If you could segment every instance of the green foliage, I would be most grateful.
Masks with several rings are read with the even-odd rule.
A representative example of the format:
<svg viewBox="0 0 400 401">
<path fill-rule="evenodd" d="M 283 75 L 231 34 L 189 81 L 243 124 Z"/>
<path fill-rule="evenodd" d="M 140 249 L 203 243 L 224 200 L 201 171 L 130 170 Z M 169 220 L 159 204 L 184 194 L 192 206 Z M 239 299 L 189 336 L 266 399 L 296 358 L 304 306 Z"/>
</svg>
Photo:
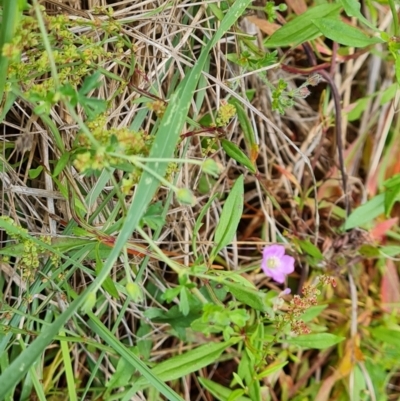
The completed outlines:
<svg viewBox="0 0 400 401">
<path fill-rule="evenodd" d="M 215 258 L 219 251 L 229 244 L 233 239 L 241 218 L 243 210 L 243 195 L 244 191 L 243 184 L 243 176 L 240 176 L 236 181 L 224 205 L 223 211 L 222 211 L 219 223 L 215 232 L 214 239 L 216 245 L 211 254 L 211 261 Z"/>
<path fill-rule="evenodd" d="M 238 304 L 231 302 L 226 305 L 217 305 L 209 303 L 204 305 L 202 312 L 202 317 L 192 322 L 191 327 L 194 331 L 198 331 L 208 336 L 213 333 L 222 333 L 225 340 L 229 340 L 233 334 L 243 328 L 250 317 L 246 310 L 238 308 Z"/>
<path fill-rule="evenodd" d="M 396 269 L 384 258 L 399 255 L 399 247 L 391 242 L 386 246 L 360 244 L 338 246 L 330 219 L 313 226 L 317 211 L 304 201 L 297 217 L 302 186 L 292 174 L 299 165 L 288 166 L 292 153 L 285 154 L 276 176 L 276 149 L 260 144 L 252 108 L 228 97 L 240 89 L 249 102 L 257 101 L 258 90 L 268 90 L 271 109 L 283 115 L 311 93 L 308 87 L 317 85 L 321 77 L 314 73 L 295 87 L 277 68 L 281 48 L 267 52 L 235 23 L 250 7 L 265 14 L 270 23 L 278 19 L 287 6 L 268 2 L 263 7 L 253 6 L 249 0 L 212 2 L 183 14 L 182 25 L 191 24 L 200 9 L 208 18 L 200 48 L 193 34 L 171 36 L 171 48 L 183 45 L 183 51 L 161 56 L 162 68 L 152 71 L 138 64 L 150 55 L 135 48 L 134 37 L 124 33 L 136 20 L 114 18 L 110 10 L 99 9 L 89 18 L 70 18 L 66 15 L 33 17 L 41 14 L 36 0 L 32 7 L 25 2 L 3 2 L 0 44 L 0 87 L 3 121 L 16 100 L 30 106 L 47 136 L 54 136 L 56 160 L 38 160 L 24 177 L 47 185 L 50 177 L 68 208 L 64 217 L 57 217 L 49 201 L 50 218 L 58 223 L 66 236 L 51 239 L 47 235 L 39 236 L 4 216 L 0 224 L 11 242 L 1 249 L 0 293 L 19 303 L 0 305 L 0 399 L 56 398 L 54 381 L 64 382 L 70 400 L 96 398 L 129 401 L 140 391 L 143 398 L 182 400 L 179 386 L 188 375 L 217 399 L 227 401 L 265 400 L 279 382 L 279 399 L 288 400 L 286 373 L 294 371 L 300 384 L 311 366 L 299 349 L 337 349 L 330 361 L 339 362 L 333 369 L 340 371 L 347 362 L 347 345 L 358 359 L 348 363 L 356 383 L 351 389 L 351 398 L 358 399 L 373 388 L 384 400 L 387 382 L 386 370 L 398 368 L 397 314 L 388 315 L 374 298 L 379 292 L 385 305 L 399 303 L 389 279 Z M 287 15 L 289 21 L 264 41 L 268 48 L 296 46 L 310 40 L 310 49 L 322 49 L 312 41 L 323 36 L 345 46 L 372 49 L 376 43 L 386 43 L 400 83 L 400 47 L 396 38 L 375 28 L 361 13 L 358 1 L 342 0 L 338 2 L 320 2 L 299 16 Z M 250 245 L 239 257 L 230 251 L 235 240 L 260 243 L 268 231 L 268 238 L 289 238 L 299 254 L 297 269 L 288 282 L 293 291 L 302 282 L 301 295 L 288 296 L 290 289 L 279 289 L 260 272 L 259 249 Z M 206 92 L 210 89 L 205 78 L 213 72 L 215 46 L 226 38 L 230 44 L 232 31 L 238 48 L 226 57 L 241 74 L 254 73 L 263 85 L 243 89 L 231 78 L 226 85 L 227 98 L 205 105 Z M 355 210 L 344 223 L 344 230 L 375 223 L 376 218 L 392 214 L 400 194 L 399 174 L 379 184 L 382 192 Z M 159 236 L 173 214 L 171 206 L 176 198 L 188 214 L 181 220 L 185 230 L 194 226 L 189 236 L 178 237 L 183 252 L 165 250 L 174 233 Z M 344 299 L 349 286 L 340 269 L 348 267 L 362 299 L 351 298 L 362 310 L 356 318 L 358 334 L 349 333 L 350 302 Z M 379 289 L 370 277 L 357 277 L 352 270 L 358 258 L 377 258 L 381 275 L 386 275 Z M 265 188 L 256 204 L 246 204 L 246 213 L 253 208 L 252 234 L 241 238 L 247 183 Z M 120 95 L 135 87 L 141 96 L 129 100 L 140 107 L 128 125 L 121 124 L 130 107 L 113 114 Z M 222 366 L 226 361 L 230 367 L 229 388 L 195 373 L 210 366 Z M 78 127 L 76 141 L 65 141 L 53 119 L 58 108 Z M 187 150 L 195 143 L 186 139 L 208 133 L 197 142 L 206 160 L 185 160 Z M 91 378 L 74 377 L 75 350 L 85 350 L 83 363 Z M 316 399 L 320 384 L 310 379 L 298 397 Z M 220 149 L 237 162 L 239 173 L 222 170 Z M 363 97 L 350 118 L 357 120 L 370 100 L 381 96 L 381 92 Z M 245 144 L 222 138 L 236 122 Z M 321 102 L 320 124 L 327 133 L 332 121 Z M 147 11 L 139 21 L 147 20 L 172 7 L 168 4 Z M 25 222 L 23 203 L 9 204 L 10 212 Z M 364 25 L 364 31 L 342 21 L 341 10 Z M 160 359 L 158 334 L 173 337 Z M 280 193 L 279 179 L 300 192 L 294 196 Z M 341 287 L 335 292 L 337 280 L 327 275 L 315 276 L 316 267 L 338 275 Z M 192 164 L 202 176 L 198 181 L 190 169 L 181 171 L 181 165 Z M 272 157 L 273 162 L 260 167 L 261 150 Z M 183 177 L 188 186 L 195 182 L 198 187 L 177 189 L 176 182 Z M 382 102 L 395 99 L 395 87 L 383 95 Z M 171 68 L 175 59 L 185 60 L 183 70 Z M 331 243 L 341 256 L 328 258 Z M 317 195 L 317 185 L 307 188 L 309 198 Z M 0 160 L 2 172 L 10 168 L 6 157 Z M 261 210 L 268 215 L 268 225 L 260 222 Z M 304 133 L 293 132 L 297 145 Z M 306 150 L 303 159 L 319 156 Z M 14 145 L 7 142 L 2 149 L 7 153 Z M 103 373 L 104 357 L 111 373 Z M 338 387 L 348 385 L 345 373 Z M 395 34 L 398 30 L 397 16 L 393 15 Z M 187 56 L 199 56 L 193 66 Z M 2 274 L 10 275 L 10 288 Z"/>
<path fill-rule="evenodd" d="M 320 333 L 316 334 L 309 334 L 288 339 L 282 341 L 289 344 L 298 346 L 299 347 L 307 349 L 311 348 L 316 349 L 324 349 L 328 348 L 345 340 L 345 337 L 339 336 L 329 333 Z"/>
<path fill-rule="evenodd" d="M 279 29 L 264 42 L 267 47 L 277 47 L 296 46 L 307 41 L 314 39 L 322 34 L 316 25 L 309 23 L 315 19 L 333 17 L 338 16 L 340 11 L 341 5 L 333 3 L 331 4 L 322 4 L 314 7 L 310 7 L 306 12 L 296 17 Z"/>
<path fill-rule="evenodd" d="M 370 223 L 380 215 L 384 214 L 389 217 L 395 203 L 400 200 L 400 173 L 384 181 L 383 185 L 385 189 L 382 193 L 377 195 L 359 207 L 349 216 L 344 225 L 344 229 L 347 230 L 357 227 L 362 227 Z"/>
<path fill-rule="evenodd" d="M 236 144 L 224 139 L 221 142 L 223 148 L 227 155 L 235 160 L 239 163 L 248 168 L 252 173 L 256 173 L 256 169 L 254 165 L 244 152 L 239 148 Z"/>
</svg>

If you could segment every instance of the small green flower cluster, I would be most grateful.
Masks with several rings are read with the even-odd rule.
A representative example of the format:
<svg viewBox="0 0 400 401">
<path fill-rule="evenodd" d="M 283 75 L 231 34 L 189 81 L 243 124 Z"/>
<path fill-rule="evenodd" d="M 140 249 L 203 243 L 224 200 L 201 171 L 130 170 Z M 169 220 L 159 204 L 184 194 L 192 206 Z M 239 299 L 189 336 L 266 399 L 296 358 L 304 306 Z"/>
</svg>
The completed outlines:
<svg viewBox="0 0 400 401">
<path fill-rule="evenodd" d="M 218 109 L 218 114 L 216 120 L 216 124 L 218 127 L 222 127 L 227 125 L 231 119 L 232 118 L 236 115 L 236 109 L 234 105 L 224 102 L 223 102 L 219 110 Z"/>
<path fill-rule="evenodd" d="M 12 231 L 6 231 L 10 238 L 18 243 L 23 245 L 23 249 L 20 253 L 20 257 L 16 266 L 20 271 L 22 279 L 31 282 L 33 282 L 35 278 L 37 270 L 40 265 L 40 259 L 43 255 L 49 252 L 44 247 L 39 245 L 28 236 L 28 230 L 16 224 L 14 220 L 6 215 L 0 218 L 17 229 Z M 51 254 L 50 258 L 53 264 L 57 264 L 59 260 L 59 256 Z M 51 240 L 49 236 L 42 236 L 41 240 L 49 245 L 51 244 Z M 2 260 L 7 261 L 5 257 Z"/>
<path fill-rule="evenodd" d="M 61 85 L 68 84 L 76 87 L 82 83 L 82 79 L 97 69 L 98 65 L 115 59 L 115 54 L 106 50 L 99 42 L 93 42 L 90 32 L 108 35 L 112 33 L 120 32 L 121 28 L 119 22 L 112 19 L 99 23 L 95 20 L 91 21 L 80 19 L 70 20 L 67 15 L 48 16 L 44 13 L 44 18 L 50 43 L 53 49 L 52 56 L 57 67 L 58 78 Z M 55 91 L 55 81 L 48 73 L 50 69 L 49 55 L 44 47 L 37 19 L 27 15 L 23 15 L 18 25 L 16 34 L 13 39 L 12 43 L 5 45 L 2 50 L 4 54 L 11 58 L 8 74 L 9 80 L 18 84 L 29 98 L 46 97 L 49 92 Z M 115 35 L 113 46 L 122 50 L 126 44 L 122 35 Z M 78 26 L 87 29 L 88 33 L 84 35 L 77 35 L 73 33 L 73 28 Z"/>
<path fill-rule="evenodd" d="M 161 100 L 155 100 L 154 102 L 150 102 L 146 104 L 147 107 L 155 113 L 158 118 L 162 118 L 166 110 L 167 104 L 167 103 Z"/>
<path fill-rule="evenodd" d="M 95 151 L 84 133 L 79 133 L 76 150 L 76 157 L 74 161 L 74 165 L 78 170 L 83 172 L 100 170 L 105 167 L 112 166 L 117 166 L 126 163 L 126 159 L 113 156 L 116 154 L 127 156 L 148 156 L 154 138 L 142 131 L 136 132 L 126 128 L 116 128 L 106 129 L 106 117 L 104 114 L 91 121 L 87 122 L 87 127 L 100 145 Z M 124 192 L 138 181 L 141 173 L 139 169 L 134 168 L 124 179 L 122 186 Z"/>
</svg>

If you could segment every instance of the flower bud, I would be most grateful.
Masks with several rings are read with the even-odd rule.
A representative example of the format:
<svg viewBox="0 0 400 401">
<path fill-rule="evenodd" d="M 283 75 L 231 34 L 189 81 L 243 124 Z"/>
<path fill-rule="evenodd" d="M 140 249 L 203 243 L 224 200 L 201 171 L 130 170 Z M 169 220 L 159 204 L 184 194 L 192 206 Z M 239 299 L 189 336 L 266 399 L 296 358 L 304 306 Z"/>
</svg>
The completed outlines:
<svg viewBox="0 0 400 401">
<path fill-rule="evenodd" d="M 214 176 L 217 179 L 222 170 L 222 166 L 218 164 L 212 159 L 208 159 L 204 161 L 202 165 L 202 169 L 204 173 Z"/>
<path fill-rule="evenodd" d="M 133 282 L 128 282 L 125 287 L 126 290 L 128 295 L 132 300 L 133 302 L 137 303 L 141 303 L 143 299 L 143 295 L 142 291 L 140 287 L 137 283 Z"/>
<path fill-rule="evenodd" d="M 196 198 L 190 190 L 186 188 L 182 188 L 177 190 L 176 195 L 179 202 L 193 206 L 195 205 L 197 201 Z"/>
</svg>

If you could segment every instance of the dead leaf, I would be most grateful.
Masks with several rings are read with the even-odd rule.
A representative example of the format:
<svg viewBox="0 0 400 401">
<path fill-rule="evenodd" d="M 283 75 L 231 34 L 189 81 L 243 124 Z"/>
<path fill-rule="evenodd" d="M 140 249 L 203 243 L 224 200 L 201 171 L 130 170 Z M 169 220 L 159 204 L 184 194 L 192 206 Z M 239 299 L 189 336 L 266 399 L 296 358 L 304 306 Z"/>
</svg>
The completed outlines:
<svg viewBox="0 0 400 401">
<path fill-rule="evenodd" d="M 332 389 L 334 385 L 338 379 L 338 375 L 336 374 L 332 374 L 332 375 L 325 379 L 322 384 L 315 399 L 315 401 L 329 401 L 330 399 L 330 394 Z"/>
<path fill-rule="evenodd" d="M 281 27 L 280 25 L 273 23 L 271 23 L 264 19 L 259 18 L 255 16 L 249 16 L 245 18 L 250 22 L 257 26 L 262 32 L 270 36 L 277 30 Z"/>
<path fill-rule="evenodd" d="M 287 5 L 298 15 L 303 14 L 306 10 L 307 12 L 307 5 L 304 0 L 286 0 Z"/>
<path fill-rule="evenodd" d="M 379 241 L 380 242 L 384 239 L 385 235 L 393 226 L 397 225 L 398 221 L 397 217 L 389 219 L 388 219 L 384 221 L 377 223 L 373 229 L 371 229 L 370 234 L 373 240 Z"/>
<path fill-rule="evenodd" d="M 394 263 L 391 259 L 386 259 L 386 269 L 385 269 L 382 277 L 380 290 L 381 294 L 382 310 L 388 313 L 392 312 L 396 309 L 400 309 L 400 282 L 398 274 L 397 269 Z"/>
</svg>

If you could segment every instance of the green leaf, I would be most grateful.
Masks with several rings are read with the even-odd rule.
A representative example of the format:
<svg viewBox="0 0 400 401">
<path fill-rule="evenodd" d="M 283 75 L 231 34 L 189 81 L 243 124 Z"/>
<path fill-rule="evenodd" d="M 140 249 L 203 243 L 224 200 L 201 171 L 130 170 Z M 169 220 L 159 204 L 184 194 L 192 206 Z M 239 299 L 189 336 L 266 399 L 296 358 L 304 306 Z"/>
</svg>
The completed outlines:
<svg viewBox="0 0 400 401">
<path fill-rule="evenodd" d="M 257 375 L 258 380 L 262 380 L 261 379 L 270 375 L 273 373 L 274 373 L 281 369 L 288 364 L 288 360 L 284 362 L 278 363 L 274 362 L 263 371 Z"/>
<path fill-rule="evenodd" d="M 89 318 L 88 324 L 91 329 L 104 340 L 106 344 L 107 344 L 133 367 L 137 369 L 142 374 L 142 381 L 147 379 L 152 386 L 162 393 L 168 400 L 175 401 L 183 401 L 183 399 L 168 386 L 163 381 L 154 371 L 150 370 L 144 362 L 116 338 L 103 324 L 94 314 L 89 312 Z"/>
<path fill-rule="evenodd" d="M 207 203 L 203 206 L 197 219 L 196 220 L 193 230 L 192 239 L 192 246 L 193 252 L 197 259 L 197 244 L 196 240 L 198 236 L 199 231 L 203 224 L 202 221 L 207 212 L 211 205 L 214 200 L 218 195 L 216 192 L 213 196 L 208 199 Z"/>
<path fill-rule="evenodd" d="M 111 377 L 105 385 L 107 389 L 104 395 L 104 398 L 109 397 L 111 392 L 115 389 L 128 385 L 130 383 L 132 375 L 137 369 L 133 366 L 123 358 L 120 358 L 118 361 L 117 366 L 115 371 Z"/>
<path fill-rule="evenodd" d="M 2 19 L 0 27 L 0 103 L 2 103 L 7 78 L 8 74 L 7 74 L 9 62 L 9 59 L 3 52 L 4 45 L 11 43 L 15 35 L 16 27 L 20 18 L 21 11 L 18 6 L 18 1 L 5 1 L 3 8 Z"/>
<path fill-rule="evenodd" d="M 243 132 L 248 152 L 249 152 L 257 146 L 256 138 L 250 121 L 245 110 L 238 101 L 232 101 L 232 104 L 235 106 L 238 118 L 238 120 Z"/>
<path fill-rule="evenodd" d="M 360 206 L 352 213 L 351 213 L 346 222 L 343 229 L 347 230 L 351 229 L 355 227 L 360 227 L 372 221 L 377 217 L 385 212 L 384 204 L 385 200 L 385 193 L 376 196 L 364 204 Z"/>
<path fill-rule="evenodd" d="M 309 239 L 305 239 L 307 240 L 298 240 L 298 242 L 303 252 L 304 252 L 318 261 L 322 260 L 323 256 L 319 249 L 313 244 L 311 243 Z"/>
<path fill-rule="evenodd" d="M 323 4 L 318 6 L 309 8 L 306 12 L 298 16 L 279 29 L 270 37 L 265 42 L 266 47 L 278 47 L 295 46 L 315 38 L 322 35 L 316 25 L 309 23 L 313 19 L 327 17 L 333 17 L 338 15 L 341 7 L 339 4 Z"/>
<path fill-rule="evenodd" d="M 224 284 L 236 299 L 252 308 L 257 310 L 264 311 L 265 309 L 265 305 L 264 301 L 266 294 L 261 291 L 246 287 L 232 282 L 224 281 Z"/>
<path fill-rule="evenodd" d="M 394 257 L 398 257 L 396 256 L 400 255 L 400 246 L 396 245 L 387 245 L 389 246 L 384 246 L 379 249 L 382 256 L 387 257 L 387 256 Z"/>
<path fill-rule="evenodd" d="M 143 323 L 143 321 L 142 321 L 138 330 L 136 334 L 137 338 L 138 338 L 137 343 L 139 354 L 142 360 L 146 361 L 150 358 L 151 352 L 153 346 L 153 342 L 150 335 L 148 335 L 152 332 L 152 328 L 149 324 Z"/>
<path fill-rule="evenodd" d="M 158 229 L 164 225 L 165 221 L 162 217 L 163 209 L 162 202 L 159 201 L 155 203 L 150 205 L 147 210 L 142 219 L 141 224 L 145 224 L 149 226 L 151 229 L 156 230 Z"/>
<path fill-rule="evenodd" d="M 201 377 L 196 378 L 198 379 L 201 384 L 207 391 L 211 393 L 216 400 L 226 401 L 230 396 L 233 392 L 233 390 L 231 390 L 223 386 L 208 379 Z M 251 401 L 250 399 L 244 396 L 240 396 L 235 399 L 235 401 Z"/>
<path fill-rule="evenodd" d="M 359 0 L 340 0 L 344 9 L 346 13 L 349 17 L 355 17 L 360 21 L 370 28 L 378 32 L 379 32 L 379 29 L 377 28 L 371 23 L 362 15 L 360 11 L 361 5 Z"/>
<path fill-rule="evenodd" d="M 362 32 L 358 29 L 347 24 L 338 19 L 328 18 L 319 18 L 317 19 L 312 19 L 311 21 L 321 32 L 324 36 L 338 43 L 345 45 L 345 46 L 361 48 L 374 44 L 383 42 L 382 39 L 375 37 L 369 37 Z"/>
<path fill-rule="evenodd" d="M 364 97 L 357 100 L 356 99 L 355 105 L 347 114 L 348 121 L 353 121 L 358 120 L 365 111 L 367 105 L 370 100 L 370 97 Z"/>
<path fill-rule="evenodd" d="M 34 179 L 38 177 L 43 170 L 43 165 L 42 167 L 41 165 L 34 169 L 30 169 L 28 173 L 29 177 L 29 178 Z"/>
<path fill-rule="evenodd" d="M 150 308 L 145 311 L 144 316 L 149 319 L 156 323 L 166 323 L 170 325 L 175 331 L 178 337 L 185 340 L 185 332 L 186 328 L 190 327 L 193 321 L 197 319 L 201 316 L 202 306 L 198 305 L 197 307 L 191 306 L 189 314 L 185 317 L 176 305 L 167 311 L 156 308 Z"/>
<path fill-rule="evenodd" d="M 211 259 L 212 261 L 221 249 L 222 249 L 232 241 L 236 233 L 243 211 L 244 180 L 242 174 L 236 181 L 232 188 L 224 205 L 214 238 L 216 245 L 211 254 Z"/>
<path fill-rule="evenodd" d="M 70 153 L 68 152 L 66 152 L 62 154 L 56 165 L 54 169 L 53 176 L 56 177 L 60 174 L 63 169 L 64 169 L 68 162 L 70 157 Z"/>
<path fill-rule="evenodd" d="M 88 94 L 91 91 L 101 86 L 101 75 L 100 71 L 97 71 L 91 75 L 86 77 L 78 93 L 83 96 Z"/>
<path fill-rule="evenodd" d="M 372 335 L 372 336 L 386 344 L 396 347 L 398 349 L 400 349 L 400 330 L 396 330 L 383 327 L 379 326 L 381 327 L 371 328 L 369 329 Z"/>
<path fill-rule="evenodd" d="M 384 204 L 385 208 L 385 216 L 389 216 L 394 205 L 399 199 L 400 201 L 400 175 L 398 174 L 393 177 L 386 181 L 385 180 L 384 186 L 386 187 L 385 196 L 385 200 Z"/>
<path fill-rule="evenodd" d="M 301 320 L 305 322 L 308 322 L 312 320 L 316 317 L 326 309 L 328 305 L 317 305 L 309 308 L 301 315 Z"/>
<path fill-rule="evenodd" d="M 285 339 L 280 341 L 281 343 L 285 343 L 298 346 L 302 348 L 311 349 L 324 349 L 328 348 L 345 340 L 345 337 L 339 336 L 333 334 L 327 333 L 320 333 L 316 334 L 302 335 L 301 336 L 290 338 Z"/>
<path fill-rule="evenodd" d="M 151 370 L 153 374 L 163 381 L 169 381 L 179 379 L 189 374 L 197 371 L 207 366 L 216 362 L 220 357 L 223 351 L 234 344 L 238 340 L 234 340 L 227 342 L 221 342 L 209 343 L 200 346 L 180 355 L 171 358 L 160 363 Z M 133 386 L 139 390 L 147 387 L 149 384 L 145 378 L 140 378 Z"/>
<path fill-rule="evenodd" d="M 359 254 L 367 258 L 377 258 L 381 256 L 380 249 L 376 246 L 369 244 L 364 244 L 360 246 L 359 251 L 358 249 Z"/>
<path fill-rule="evenodd" d="M 190 313 L 189 298 L 188 293 L 189 291 L 186 286 L 181 286 L 180 293 L 180 298 L 179 309 L 185 317 L 186 316 Z"/>
<path fill-rule="evenodd" d="M 255 173 L 256 169 L 254 165 L 248 157 L 237 145 L 230 141 L 223 139 L 221 142 L 223 148 L 227 154 L 227 155 L 246 167 L 253 173 Z"/>
<path fill-rule="evenodd" d="M 119 299 L 119 294 L 113 281 L 111 277 L 107 277 L 102 284 L 102 288 L 109 294 L 116 299 Z M 95 269 L 97 276 L 101 271 L 103 267 L 103 263 L 100 257 L 99 250 L 99 248 L 100 244 L 97 244 L 96 255 L 96 264 Z"/>
</svg>

